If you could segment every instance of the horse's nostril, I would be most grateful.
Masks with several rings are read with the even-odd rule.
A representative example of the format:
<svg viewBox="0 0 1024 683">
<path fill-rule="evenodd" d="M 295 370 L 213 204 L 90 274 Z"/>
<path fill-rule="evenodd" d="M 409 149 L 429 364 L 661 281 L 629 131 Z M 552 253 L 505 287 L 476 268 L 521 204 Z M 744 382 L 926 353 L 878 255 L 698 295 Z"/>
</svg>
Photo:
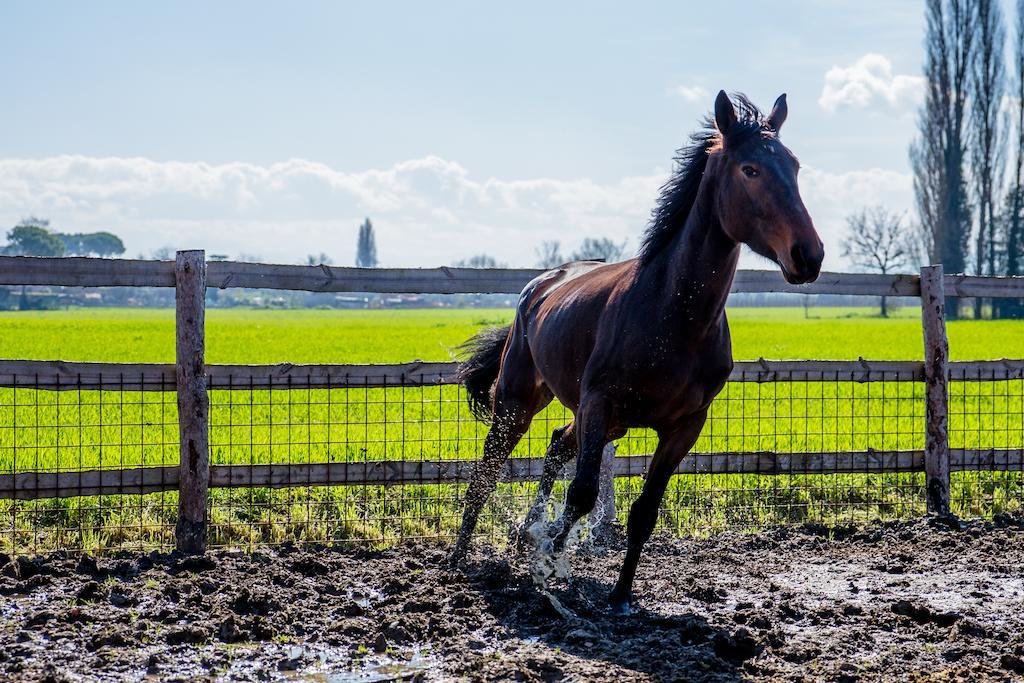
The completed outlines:
<svg viewBox="0 0 1024 683">
<path fill-rule="evenodd" d="M 797 244 L 792 247 L 791 252 L 791 257 L 794 267 L 797 272 L 802 272 L 806 269 L 807 261 L 804 251 L 801 245 Z"/>
</svg>

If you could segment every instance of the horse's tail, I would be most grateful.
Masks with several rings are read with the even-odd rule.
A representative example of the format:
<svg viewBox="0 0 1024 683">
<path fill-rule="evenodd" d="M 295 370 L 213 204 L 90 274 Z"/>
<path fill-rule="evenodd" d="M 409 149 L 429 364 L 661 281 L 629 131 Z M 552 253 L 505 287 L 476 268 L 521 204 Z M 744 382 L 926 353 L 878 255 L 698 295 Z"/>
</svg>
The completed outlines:
<svg viewBox="0 0 1024 683">
<path fill-rule="evenodd" d="M 490 422 L 492 414 L 491 390 L 499 374 L 502 353 L 511 328 L 511 324 L 502 328 L 486 328 L 456 348 L 462 359 L 457 366 L 456 377 L 457 381 L 465 386 L 467 394 L 467 400 L 472 413 L 483 422 Z"/>
</svg>

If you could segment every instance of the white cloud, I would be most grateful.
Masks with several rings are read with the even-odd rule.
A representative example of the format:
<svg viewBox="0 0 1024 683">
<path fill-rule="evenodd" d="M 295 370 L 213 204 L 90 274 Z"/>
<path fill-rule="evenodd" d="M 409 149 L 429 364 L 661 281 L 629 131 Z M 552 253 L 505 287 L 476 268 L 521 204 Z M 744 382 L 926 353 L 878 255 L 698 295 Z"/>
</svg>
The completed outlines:
<svg viewBox="0 0 1024 683">
<path fill-rule="evenodd" d="M 912 174 L 877 168 L 836 173 L 827 172 L 804 166 L 800 174 L 800 187 L 805 204 L 825 245 L 826 255 L 825 268 L 831 270 L 841 270 L 848 267 L 841 257 L 841 243 L 846 231 L 846 217 L 865 206 L 881 205 L 892 211 L 906 212 L 908 219 L 905 223 L 909 230 L 909 222 L 915 218 Z"/>
<path fill-rule="evenodd" d="M 378 228 L 378 249 L 384 266 L 429 266 L 446 264 L 476 253 L 487 252 L 512 265 L 533 265 L 536 245 L 557 238 L 569 251 L 587 236 L 606 236 L 636 248 L 666 173 L 623 178 L 606 184 L 590 180 L 477 178 L 459 163 L 434 156 L 404 161 L 386 168 L 347 173 L 313 161 L 295 159 L 268 165 L 242 163 L 160 162 L 143 158 L 103 158 L 64 156 L 42 159 L 0 159 L 0 226 L 11 226 L 24 215 L 47 216 L 58 229 L 70 231 L 111 230 L 124 238 L 131 256 L 161 247 L 204 248 L 211 253 L 256 254 L 273 261 L 296 262 L 309 253 L 327 252 L 340 264 L 353 263 L 358 223 L 368 214 Z M 846 215 L 864 204 L 882 203 L 894 209 L 910 209 L 912 198 L 910 175 L 876 169 L 835 174 L 807 168 L 801 174 L 802 195 L 828 247 L 827 268 L 842 268 L 837 253 Z"/>
<path fill-rule="evenodd" d="M 866 108 L 881 104 L 896 109 L 904 109 L 917 105 L 923 98 L 925 80 L 921 76 L 901 74 L 894 74 L 891 61 L 883 55 L 869 52 L 847 67 L 833 66 L 825 75 L 823 89 L 818 101 L 820 106 L 830 113 L 842 108 Z"/>
<path fill-rule="evenodd" d="M 385 265 L 440 265 L 479 252 L 489 252 L 513 264 L 531 264 L 534 247 L 547 239 L 560 239 L 570 248 L 587 236 L 606 236 L 619 240 L 640 233 L 658 190 L 660 177 L 623 178 L 616 183 L 600 185 L 591 180 L 475 178 L 458 163 L 433 156 L 401 162 L 389 168 L 346 173 L 316 162 L 296 159 L 264 166 L 239 162 L 215 165 L 201 162 L 160 162 L 142 158 L 63 157 L 0 160 L 0 225 L 13 225 L 20 217 L 31 214 L 49 217 L 56 228 L 69 231 L 112 230 L 123 237 L 131 255 L 165 246 L 203 248 L 214 253 L 249 253 L 280 261 L 297 261 L 307 253 L 327 252 L 339 263 L 353 262 L 357 227 L 364 216 L 371 216 L 378 228 L 379 253 Z"/>
<path fill-rule="evenodd" d="M 670 93 L 692 103 L 710 103 L 711 99 L 709 91 L 703 87 L 698 85 L 678 85 L 669 89 Z"/>
</svg>

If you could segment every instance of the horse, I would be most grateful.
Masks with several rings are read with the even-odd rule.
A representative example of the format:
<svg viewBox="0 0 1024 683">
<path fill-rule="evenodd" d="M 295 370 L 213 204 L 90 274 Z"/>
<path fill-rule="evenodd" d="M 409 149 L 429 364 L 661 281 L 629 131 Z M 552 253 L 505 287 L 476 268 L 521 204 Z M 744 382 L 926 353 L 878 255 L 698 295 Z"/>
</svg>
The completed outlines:
<svg viewBox="0 0 1024 683">
<path fill-rule="evenodd" d="M 546 530 L 555 552 L 562 552 L 571 528 L 594 507 L 598 493 L 600 461 L 605 445 L 633 428 L 652 428 L 659 439 L 641 493 L 631 507 L 627 521 L 625 557 L 609 600 L 613 613 L 628 614 L 633 607 L 633 581 L 641 553 L 656 524 L 659 507 L 670 478 L 701 433 L 712 399 L 724 388 L 733 366 L 730 334 L 725 308 L 743 243 L 775 263 L 790 284 L 812 283 L 819 274 L 825 250 L 798 190 L 799 160 L 778 138 L 789 109 L 783 93 L 766 117 L 745 95 L 720 92 L 702 126 L 676 154 L 674 174 L 663 187 L 636 258 L 616 263 L 585 261 L 566 264 L 537 276 L 521 292 L 513 322 L 505 328 L 484 330 L 463 345 L 464 359 L 456 369 L 474 415 L 491 424 L 465 496 L 462 525 L 449 560 L 456 567 L 464 561 L 479 515 L 496 485 L 501 467 L 529 427 L 534 416 L 556 398 L 573 413 L 572 421 L 554 431 L 547 451 L 537 501 L 530 515 L 540 516 L 563 464 L 576 457 L 577 471 L 567 490 L 563 512 Z"/>
</svg>

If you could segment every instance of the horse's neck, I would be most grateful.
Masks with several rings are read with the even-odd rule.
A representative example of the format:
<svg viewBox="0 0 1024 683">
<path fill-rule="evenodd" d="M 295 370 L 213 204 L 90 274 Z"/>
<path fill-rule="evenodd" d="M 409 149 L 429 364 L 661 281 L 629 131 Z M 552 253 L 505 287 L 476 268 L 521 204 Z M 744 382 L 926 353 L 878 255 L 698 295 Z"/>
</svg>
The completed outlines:
<svg viewBox="0 0 1024 683">
<path fill-rule="evenodd" d="M 691 330 L 700 327 L 710 327 L 720 321 L 736 270 L 740 251 L 739 245 L 726 236 L 708 200 L 707 188 L 703 188 L 684 225 L 652 266 L 649 276 L 658 289 L 656 294 L 662 301 L 662 312 L 667 318 L 666 323 L 672 322 Z"/>
</svg>

